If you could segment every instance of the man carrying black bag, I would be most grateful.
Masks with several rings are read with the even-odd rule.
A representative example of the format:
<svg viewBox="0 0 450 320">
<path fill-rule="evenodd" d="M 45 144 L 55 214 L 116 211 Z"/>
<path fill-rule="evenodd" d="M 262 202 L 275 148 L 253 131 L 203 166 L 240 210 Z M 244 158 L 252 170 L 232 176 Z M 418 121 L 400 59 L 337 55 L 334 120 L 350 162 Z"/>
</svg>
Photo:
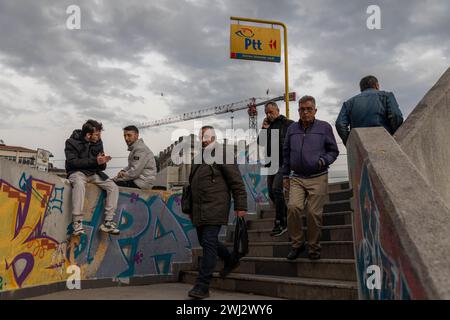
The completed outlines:
<svg viewBox="0 0 450 320">
<path fill-rule="evenodd" d="M 223 152 L 223 147 L 216 143 L 216 137 L 213 127 L 205 126 L 201 130 L 199 137 L 202 143 L 201 160 L 194 161 L 189 178 L 190 184 L 190 196 L 185 192 L 182 207 L 188 208 L 187 202 L 190 197 L 191 213 L 185 212 L 191 216 L 192 222 L 196 228 L 199 242 L 203 249 L 203 254 L 198 276 L 194 287 L 189 291 L 188 295 L 193 298 L 202 299 L 209 296 L 209 287 L 213 272 L 215 268 L 218 255 L 224 262 L 224 267 L 220 274 L 223 278 L 239 265 L 239 255 L 231 254 L 225 246 L 217 240 L 222 225 L 227 225 L 232 195 L 234 202 L 235 216 L 242 217 L 247 213 L 247 195 L 241 174 L 236 164 L 224 164 L 224 161 L 211 161 L 217 152 Z M 219 156 L 220 160 L 225 158 Z"/>
</svg>

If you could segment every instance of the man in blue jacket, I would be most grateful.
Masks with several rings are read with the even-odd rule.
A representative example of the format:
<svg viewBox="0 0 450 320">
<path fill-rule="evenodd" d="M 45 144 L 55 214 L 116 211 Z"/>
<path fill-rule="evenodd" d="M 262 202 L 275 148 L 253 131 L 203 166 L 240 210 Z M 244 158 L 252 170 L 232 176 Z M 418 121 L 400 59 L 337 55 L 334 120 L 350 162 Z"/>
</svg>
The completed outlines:
<svg viewBox="0 0 450 320">
<path fill-rule="evenodd" d="M 305 248 L 305 234 L 303 230 L 302 213 L 306 212 L 307 224 L 308 246 L 309 250 L 308 255 L 311 260 L 320 259 L 320 243 L 323 207 L 328 195 L 328 168 L 336 159 L 339 152 L 331 125 L 323 121 L 314 118 L 317 111 L 315 99 L 311 96 L 303 96 L 299 102 L 299 110 L 300 120 L 289 127 L 286 134 L 283 150 L 284 154 L 284 161 L 282 170 L 284 178 L 284 187 L 288 195 L 288 232 L 292 241 L 292 247 L 287 258 L 294 261 Z"/>
<path fill-rule="evenodd" d="M 345 146 L 348 138 L 351 128 L 372 127 L 384 127 L 390 134 L 394 134 L 403 122 L 403 117 L 393 93 L 379 90 L 380 86 L 376 77 L 372 76 L 367 76 L 360 80 L 360 87 L 361 93 L 344 102 L 336 122 L 336 129 Z"/>
</svg>

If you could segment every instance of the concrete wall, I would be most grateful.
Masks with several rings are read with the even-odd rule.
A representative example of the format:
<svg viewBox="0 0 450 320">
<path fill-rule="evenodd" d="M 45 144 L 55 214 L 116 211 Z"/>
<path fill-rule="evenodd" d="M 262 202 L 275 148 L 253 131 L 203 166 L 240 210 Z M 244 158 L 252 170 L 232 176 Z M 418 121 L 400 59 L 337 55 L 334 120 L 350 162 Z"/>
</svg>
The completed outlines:
<svg viewBox="0 0 450 320">
<path fill-rule="evenodd" d="M 85 223 L 87 235 L 80 237 L 69 237 L 71 218 L 71 187 L 67 180 L 23 166 L 7 160 L 0 160 L 0 294 L 26 288 L 65 282 L 69 275 L 66 270 L 72 263 L 81 266 L 81 280 L 106 279 L 126 283 L 137 277 L 171 274 L 174 263 L 190 263 L 192 256 L 191 249 L 199 246 L 196 233 L 188 217 L 181 212 L 180 203 L 181 195 L 163 191 L 146 192 L 133 189 L 121 188 L 116 218 L 122 233 L 118 236 L 108 236 L 98 230 L 103 218 L 105 194 L 93 185 L 88 185 L 85 204 Z M 249 209 L 257 207 L 255 201 L 266 202 L 265 178 L 260 176 L 257 167 L 243 167 L 243 176 L 248 192 Z"/>
<path fill-rule="evenodd" d="M 440 79 L 425 96 L 420 102 L 396 134 L 395 137 L 401 147 L 421 173 L 433 187 L 444 199 L 450 208 L 450 165 L 449 161 L 450 157 L 450 67 Z"/>
<path fill-rule="evenodd" d="M 360 299 L 450 299 L 450 242 L 449 175 L 448 162 L 450 158 L 448 141 L 450 124 L 448 92 L 450 88 L 450 74 L 448 70 L 434 88 L 429 92 L 393 139 L 383 128 L 369 128 L 352 130 L 347 147 L 349 172 L 354 195 L 354 209 L 353 226 L 355 253 Z M 373 283 L 373 271 L 368 270 L 368 266 L 379 266 L 381 273 L 381 288 L 369 288 L 367 282 Z"/>
<path fill-rule="evenodd" d="M 43 173 L 0 159 L 0 270 L 0 291 L 4 291 L 63 281 L 67 280 L 66 268 L 71 264 L 80 265 L 82 272 L 82 279 L 93 279 L 110 278 L 126 282 L 130 277 L 149 275 L 170 274 L 173 262 L 191 262 L 191 248 L 198 245 L 196 234 L 187 216 L 180 212 L 180 194 L 173 194 L 165 192 L 145 192 L 121 188 L 116 220 L 120 222 L 121 236 L 107 236 L 98 229 L 103 219 L 104 200 L 105 196 L 96 186 L 88 185 L 85 207 L 87 236 L 68 238 L 68 227 L 70 223 L 70 186 L 67 181 L 53 175 Z"/>
</svg>

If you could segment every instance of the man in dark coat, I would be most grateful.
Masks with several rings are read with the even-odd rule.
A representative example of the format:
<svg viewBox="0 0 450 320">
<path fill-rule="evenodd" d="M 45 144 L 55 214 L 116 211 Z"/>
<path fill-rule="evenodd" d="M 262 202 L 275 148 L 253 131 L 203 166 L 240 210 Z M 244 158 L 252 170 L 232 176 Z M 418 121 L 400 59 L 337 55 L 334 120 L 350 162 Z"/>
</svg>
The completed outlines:
<svg viewBox="0 0 450 320">
<path fill-rule="evenodd" d="M 68 178 L 72 186 L 72 199 L 73 235 L 78 236 L 86 233 L 83 227 L 83 212 L 86 184 L 91 182 L 107 192 L 105 207 L 105 221 L 99 228 L 104 232 L 116 235 L 120 233 L 117 225 L 113 222 L 119 194 L 117 185 L 103 172 L 106 168 L 106 163 L 112 159 L 104 154 L 103 145 L 101 138 L 102 124 L 94 120 L 88 120 L 83 126 L 81 130 L 74 130 L 70 138 L 66 140 L 65 147 L 65 152 L 66 160 L 65 165 Z"/>
<path fill-rule="evenodd" d="M 190 179 L 192 194 L 192 223 L 196 228 L 199 242 L 203 249 L 203 255 L 198 277 L 195 285 L 189 292 L 190 297 L 201 299 L 209 296 L 209 286 L 218 255 L 224 262 L 224 268 L 221 272 L 222 278 L 239 265 L 238 259 L 231 255 L 225 245 L 219 242 L 218 235 L 222 225 L 228 225 L 228 220 L 232 195 L 234 202 L 235 216 L 245 216 L 247 209 L 247 195 L 240 171 L 235 163 L 227 164 L 223 161 L 224 157 L 219 156 L 218 162 L 213 159 L 219 151 L 223 154 L 223 146 L 217 144 L 214 129 L 210 126 L 206 126 L 201 129 L 200 138 L 202 145 L 202 153 L 198 154 L 191 168 Z"/>
<path fill-rule="evenodd" d="M 275 102 L 270 102 L 265 105 L 265 111 L 266 117 L 263 122 L 262 130 L 258 138 L 258 143 L 260 143 L 261 137 L 262 135 L 267 134 L 266 145 L 265 147 L 266 159 L 271 159 L 270 163 L 265 164 L 266 168 L 275 165 L 278 169 L 276 173 L 267 176 L 267 183 L 269 196 L 271 200 L 275 205 L 276 215 L 271 235 L 277 237 L 283 235 L 287 230 L 287 209 L 283 189 L 283 175 L 281 171 L 281 168 L 283 164 L 283 147 L 287 129 L 295 122 L 281 115 L 278 106 Z M 272 151 L 272 143 L 271 139 L 275 131 L 277 131 L 278 137 L 278 154 Z"/>
</svg>

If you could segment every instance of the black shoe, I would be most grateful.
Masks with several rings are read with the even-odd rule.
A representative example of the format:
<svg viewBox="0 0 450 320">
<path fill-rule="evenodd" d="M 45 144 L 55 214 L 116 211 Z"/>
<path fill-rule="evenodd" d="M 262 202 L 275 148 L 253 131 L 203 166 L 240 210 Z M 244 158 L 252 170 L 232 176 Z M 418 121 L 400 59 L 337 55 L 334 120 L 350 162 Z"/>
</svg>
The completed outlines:
<svg viewBox="0 0 450 320">
<path fill-rule="evenodd" d="M 311 260 L 319 260 L 321 257 L 320 252 L 309 252 L 308 254 L 308 258 Z"/>
<path fill-rule="evenodd" d="M 288 260 L 293 260 L 297 259 L 300 254 L 305 250 L 305 244 L 303 244 L 298 248 L 294 248 L 292 247 L 290 252 L 289 253 L 287 257 Z"/>
<path fill-rule="evenodd" d="M 192 298 L 199 299 L 203 299 L 209 297 L 209 289 L 205 287 L 197 285 L 196 285 L 188 292 L 188 296 Z"/>
<path fill-rule="evenodd" d="M 230 260 L 224 262 L 224 267 L 219 273 L 220 277 L 224 278 L 225 277 L 240 265 L 240 263 L 239 259 L 235 258 L 230 258 Z"/>
<path fill-rule="evenodd" d="M 271 236 L 276 237 L 282 236 L 283 234 L 287 232 L 287 227 L 283 226 L 280 225 L 278 228 L 274 228 L 271 233 Z"/>
</svg>

